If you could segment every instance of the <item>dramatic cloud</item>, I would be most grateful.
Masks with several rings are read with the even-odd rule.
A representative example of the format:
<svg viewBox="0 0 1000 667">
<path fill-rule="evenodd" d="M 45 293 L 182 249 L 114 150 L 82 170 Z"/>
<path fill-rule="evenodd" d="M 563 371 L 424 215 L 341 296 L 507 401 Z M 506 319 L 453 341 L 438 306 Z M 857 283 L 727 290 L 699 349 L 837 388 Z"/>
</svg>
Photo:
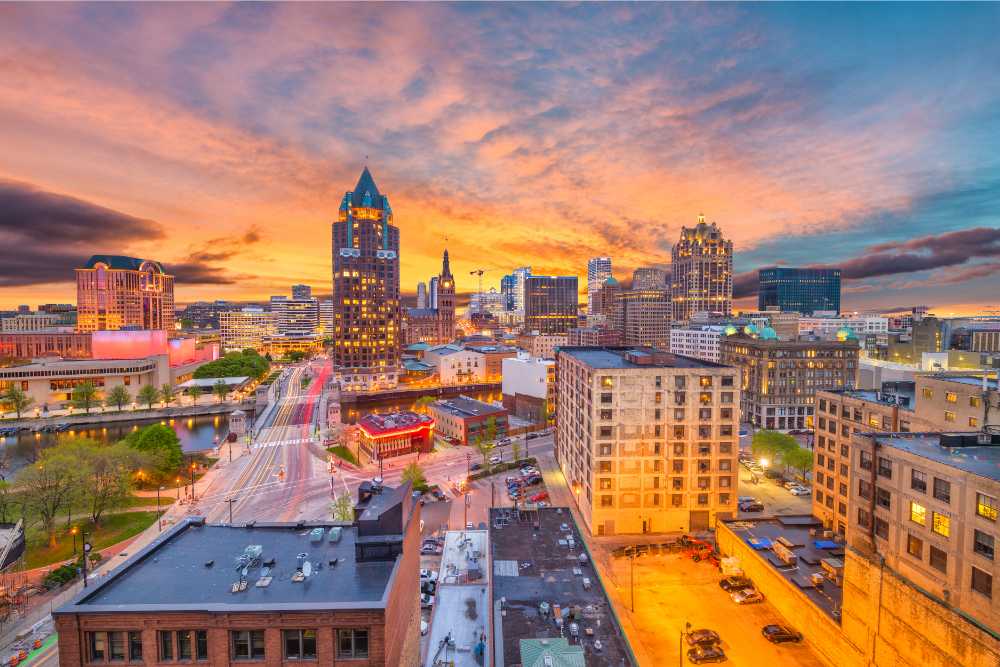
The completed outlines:
<svg viewBox="0 0 1000 667">
<path fill-rule="evenodd" d="M 69 196 L 44 191 L 29 184 L 0 179 L 0 246 L 3 250 L 3 258 L 0 262 L 0 286 L 11 287 L 50 283 L 66 282 L 73 279 L 73 268 L 80 266 L 93 254 L 115 254 L 132 242 L 163 238 L 165 232 L 158 223 L 129 215 Z"/>
<path fill-rule="evenodd" d="M 966 230 L 926 236 L 902 242 L 886 242 L 870 246 L 862 256 L 831 264 L 811 264 L 806 268 L 841 268 L 843 280 L 857 280 L 906 274 L 962 265 L 980 258 L 1000 257 L 1000 228 L 975 228 Z M 995 274 L 1000 263 L 991 262 L 974 266 L 962 271 L 950 273 L 942 282 L 954 284 Z M 734 298 L 753 296 L 757 291 L 757 270 L 738 274 L 734 278 Z M 914 287 L 918 282 L 901 283 L 900 287 Z"/>
</svg>

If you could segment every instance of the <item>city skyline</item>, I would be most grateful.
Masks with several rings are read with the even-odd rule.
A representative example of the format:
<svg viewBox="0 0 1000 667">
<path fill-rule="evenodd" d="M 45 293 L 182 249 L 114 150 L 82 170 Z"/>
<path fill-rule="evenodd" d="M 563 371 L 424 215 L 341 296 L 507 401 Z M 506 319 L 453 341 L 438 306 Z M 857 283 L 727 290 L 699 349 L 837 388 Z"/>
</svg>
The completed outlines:
<svg viewBox="0 0 1000 667">
<path fill-rule="evenodd" d="M 772 265 L 842 267 L 844 310 L 930 305 L 944 314 L 994 309 L 1000 238 L 1000 166 L 995 157 L 1000 91 L 988 67 L 999 48 L 990 34 L 1000 11 L 996 6 L 850 6 L 833 13 L 823 6 L 495 6 L 197 5 L 186 11 L 155 5 L 6 5 L 0 8 L 0 142 L 0 236 L 12 249 L 0 268 L 0 307 L 72 300 L 74 270 L 96 253 L 150 257 L 177 278 L 177 303 L 217 299 L 260 300 L 292 283 L 308 283 L 323 294 L 329 281 L 328 235 L 341 195 L 367 161 L 392 201 L 401 237 L 401 282 L 407 293 L 436 272 L 447 236 L 459 294 L 477 289 L 471 269 L 486 268 L 487 289 L 517 266 L 532 266 L 535 274 L 585 276 L 588 258 L 608 255 L 622 280 L 639 266 L 668 266 L 671 246 L 701 212 L 734 242 L 734 306 L 752 309 L 756 270 Z"/>
</svg>

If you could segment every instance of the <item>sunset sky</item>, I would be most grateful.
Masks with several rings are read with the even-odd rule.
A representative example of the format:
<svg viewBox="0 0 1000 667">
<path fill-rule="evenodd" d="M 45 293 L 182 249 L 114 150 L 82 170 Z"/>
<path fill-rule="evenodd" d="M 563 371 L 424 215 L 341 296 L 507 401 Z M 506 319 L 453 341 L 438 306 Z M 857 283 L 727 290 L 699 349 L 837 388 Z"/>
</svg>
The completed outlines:
<svg viewBox="0 0 1000 667">
<path fill-rule="evenodd" d="M 446 237 L 460 292 L 476 288 L 470 270 L 485 267 L 488 286 L 516 266 L 530 265 L 536 273 L 585 274 L 587 257 L 611 254 L 618 277 L 627 278 L 635 266 L 666 264 L 680 228 L 703 213 L 735 241 L 738 296 L 753 293 L 748 271 L 775 264 L 844 266 L 844 308 L 890 308 L 929 303 L 941 314 L 1000 308 L 1000 4 L 693 5 L 451 4 L 94 4 L 0 4 L 0 306 L 76 301 L 72 270 L 94 253 L 128 254 L 160 260 L 177 278 L 177 300 L 262 299 L 302 282 L 329 293 L 331 267 L 330 226 L 343 193 L 354 185 L 366 160 L 401 229 L 403 291 L 437 272 Z"/>
</svg>

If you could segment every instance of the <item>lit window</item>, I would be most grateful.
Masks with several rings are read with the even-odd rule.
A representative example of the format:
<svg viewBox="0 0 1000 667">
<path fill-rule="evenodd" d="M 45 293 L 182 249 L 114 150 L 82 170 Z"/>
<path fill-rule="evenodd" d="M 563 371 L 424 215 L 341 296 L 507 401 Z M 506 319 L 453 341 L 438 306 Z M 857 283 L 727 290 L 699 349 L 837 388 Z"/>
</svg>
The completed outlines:
<svg viewBox="0 0 1000 667">
<path fill-rule="evenodd" d="M 947 538 L 950 534 L 950 519 L 948 516 L 934 512 L 933 517 L 932 530 L 935 532 Z"/>
<path fill-rule="evenodd" d="M 910 520 L 922 526 L 926 526 L 926 515 L 927 511 L 926 508 L 919 504 L 911 501 L 910 506 Z"/>
<path fill-rule="evenodd" d="M 998 509 L 1000 509 L 1000 503 L 998 499 L 981 493 L 977 493 L 977 515 L 992 521 L 996 521 L 998 517 Z"/>
<path fill-rule="evenodd" d="M 957 394 L 953 392 L 946 392 L 946 401 L 950 403 L 957 403 Z"/>
<path fill-rule="evenodd" d="M 944 416 L 944 420 L 947 422 L 955 422 L 956 420 L 956 416 L 954 412 L 946 411 L 945 410 Z"/>
</svg>

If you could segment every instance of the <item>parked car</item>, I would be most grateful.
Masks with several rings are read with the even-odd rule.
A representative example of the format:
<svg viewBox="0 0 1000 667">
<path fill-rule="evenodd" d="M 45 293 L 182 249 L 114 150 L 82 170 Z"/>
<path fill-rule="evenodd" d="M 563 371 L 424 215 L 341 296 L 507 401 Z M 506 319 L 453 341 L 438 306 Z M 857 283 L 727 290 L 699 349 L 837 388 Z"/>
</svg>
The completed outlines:
<svg viewBox="0 0 1000 667">
<path fill-rule="evenodd" d="M 720 580 L 719 584 L 721 588 L 727 592 L 737 590 L 741 590 L 749 588 L 753 588 L 753 582 L 748 577 L 742 576 L 729 576 Z"/>
<path fill-rule="evenodd" d="M 433 544 L 428 544 L 426 543 L 421 546 L 420 553 L 423 555 L 431 555 L 435 554 L 437 546 Z"/>
<path fill-rule="evenodd" d="M 434 605 L 435 599 L 435 595 L 421 594 L 421 607 L 430 607 Z"/>
<path fill-rule="evenodd" d="M 420 589 L 423 594 L 431 595 L 435 595 L 436 591 L 436 582 L 432 581 L 422 581 Z"/>
<path fill-rule="evenodd" d="M 731 591 L 731 599 L 737 604 L 751 604 L 763 602 L 764 597 L 760 592 L 752 588 L 748 588 L 740 590 Z"/>
<path fill-rule="evenodd" d="M 710 662 L 722 662 L 727 659 L 725 654 L 720 645 L 698 645 L 688 650 L 687 654 L 689 661 L 695 664 L 700 664 Z"/>
<path fill-rule="evenodd" d="M 500 455 L 494 455 L 489 458 L 489 463 L 492 465 L 496 465 L 500 463 L 501 463 L 502 459 Z"/>
<path fill-rule="evenodd" d="M 470 470 L 473 471 L 478 471 L 482 469 L 482 465 L 478 463 L 474 463 L 470 465 Z"/>
<path fill-rule="evenodd" d="M 718 644 L 720 640 L 719 634 L 712 629 L 702 629 L 694 630 L 686 633 L 685 637 L 689 646 L 695 646 L 705 644 L 711 645 Z"/>
<path fill-rule="evenodd" d="M 803 638 L 802 634 L 787 626 L 776 624 L 771 624 L 763 627 L 761 631 L 762 635 L 769 641 L 773 643 L 796 642 L 800 642 Z"/>
<path fill-rule="evenodd" d="M 742 503 L 738 505 L 739 511 L 752 513 L 755 512 L 764 512 L 764 505 L 759 502 L 751 502 L 749 503 Z"/>
<path fill-rule="evenodd" d="M 540 484 L 543 480 L 541 476 L 537 475 L 533 475 L 533 476 L 525 478 L 524 484 L 528 486 L 532 486 Z"/>
<path fill-rule="evenodd" d="M 806 496 L 810 495 L 811 491 L 803 486 L 797 486 L 790 489 L 789 490 L 792 495 L 797 496 Z"/>
<path fill-rule="evenodd" d="M 792 481 L 785 481 L 781 484 L 785 489 L 790 490 L 795 487 L 799 486 L 800 485 L 796 482 Z"/>
<path fill-rule="evenodd" d="M 426 621 L 422 620 L 421 621 L 421 636 L 426 635 L 429 629 L 429 625 Z"/>
<path fill-rule="evenodd" d="M 537 502 L 545 500 L 548 500 L 549 496 L 548 492 L 544 491 L 531 496 L 530 500 L 533 502 Z"/>
<path fill-rule="evenodd" d="M 740 504 L 757 502 L 756 498 L 752 496 L 738 496 L 738 503 Z"/>
<path fill-rule="evenodd" d="M 420 577 L 421 581 L 437 581 L 438 577 L 438 570 L 422 569 L 420 571 Z"/>
</svg>

